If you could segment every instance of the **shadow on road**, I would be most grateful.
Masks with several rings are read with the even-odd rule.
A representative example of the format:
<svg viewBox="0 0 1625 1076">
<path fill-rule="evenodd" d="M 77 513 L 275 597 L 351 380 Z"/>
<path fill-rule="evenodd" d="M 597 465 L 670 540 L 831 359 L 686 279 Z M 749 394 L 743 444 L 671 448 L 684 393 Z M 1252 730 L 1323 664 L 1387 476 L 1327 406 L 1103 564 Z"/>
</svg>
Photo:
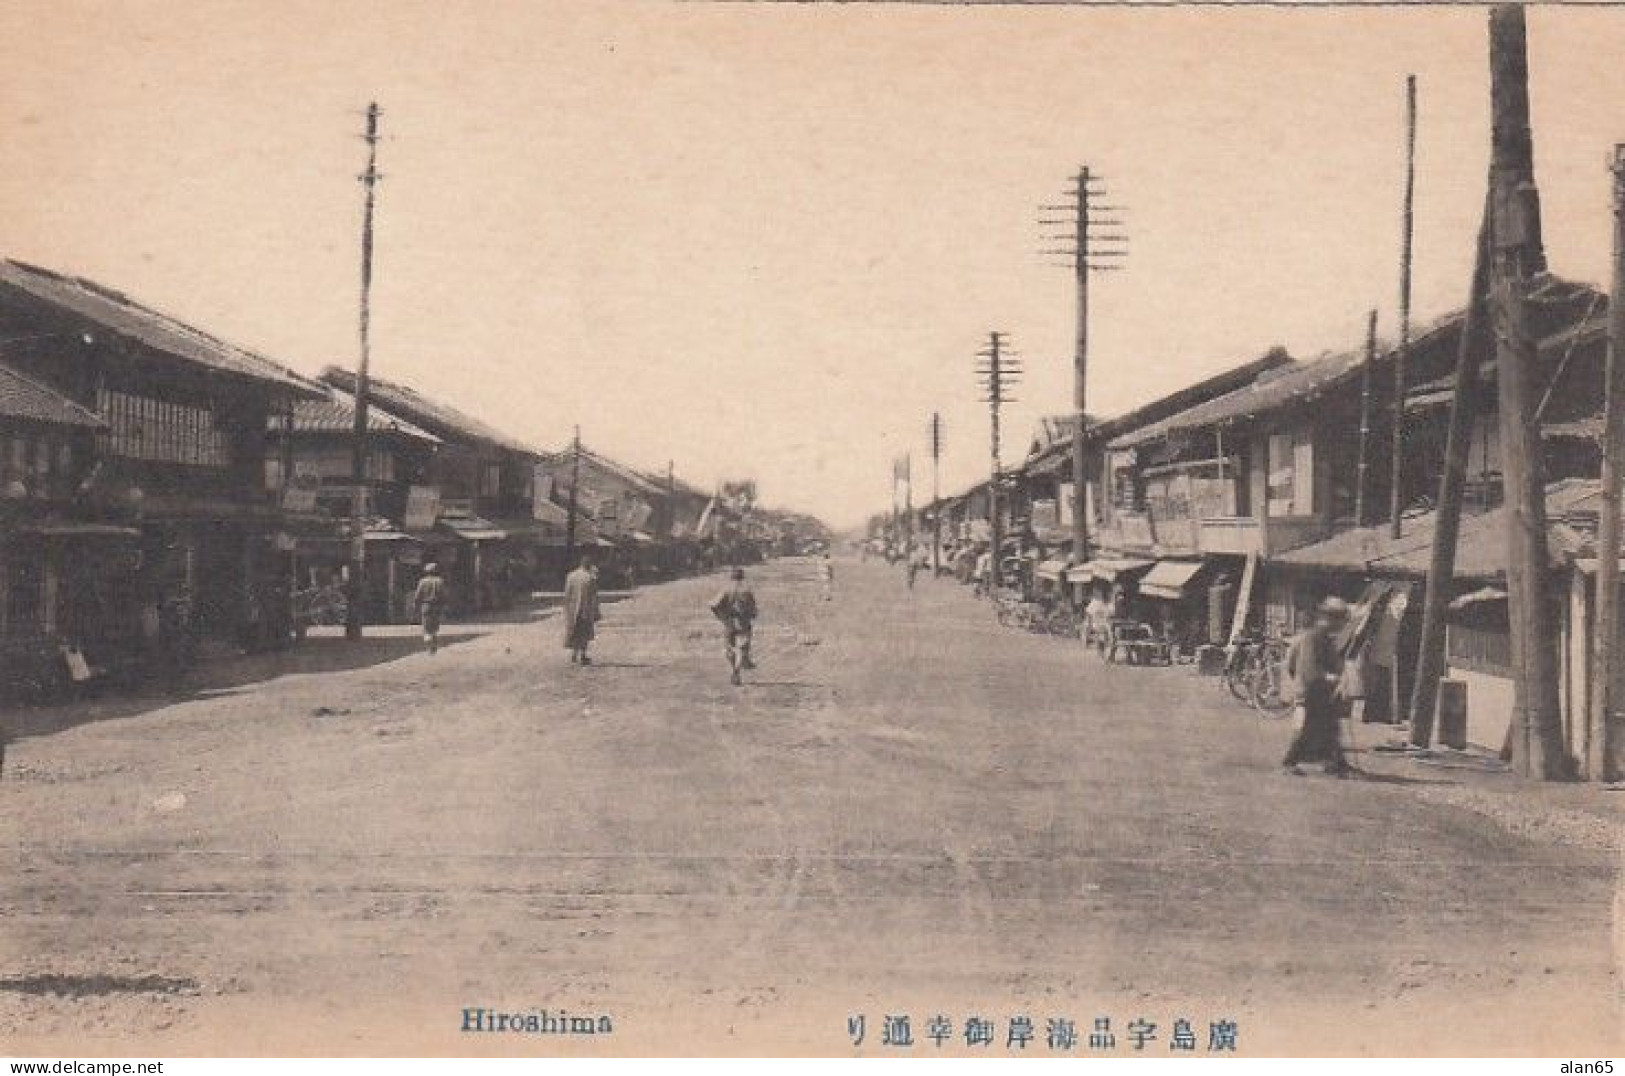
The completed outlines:
<svg viewBox="0 0 1625 1076">
<path fill-rule="evenodd" d="M 374 635 L 353 641 L 340 636 L 309 637 L 288 650 L 228 657 L 201 663 L 190 671 L 179 689 L 170 691 L 148 682 L 129 689 L 110 687 L 95 696 L 31 708 L 20 708 L 5 716 L 5 734 L 10 741 L 50 735 L 87 724 L 130 718 L 185 701 L 227 698 L 245 693 L 251 687 L 285 676 L 349 671 L 389 663 L 421 651 L 424 646 L 416 634 L 384 636 Z M 440 635 L 441 649 L 481 637 L 488 633 L 476 630 L 454 630 Z"/>
<path fill-rule="evenodd" d="M 197 992 L 199 984 L 195 980 L 154 975 L 135 976 L 42 974 L 24 977 L 0 979 L 0 991 L 34 995 L 52 995 L 71 998 L 128 993 L 180 994 Z"/>
</svg>

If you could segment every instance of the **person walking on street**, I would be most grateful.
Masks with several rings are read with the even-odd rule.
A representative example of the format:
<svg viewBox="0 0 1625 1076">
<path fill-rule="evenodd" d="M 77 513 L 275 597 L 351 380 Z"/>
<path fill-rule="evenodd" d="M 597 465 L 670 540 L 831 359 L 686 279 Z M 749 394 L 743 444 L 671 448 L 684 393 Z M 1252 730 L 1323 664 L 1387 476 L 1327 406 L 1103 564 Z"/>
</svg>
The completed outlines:
<svg viewBox="0 0 1625 1076">
<path fill-rule="evenodd" d="M 828 602 L 833 600 L 834 586 L 834 569 L 829 552 L 824 552 L 819 565 L 819 573 L 822 589 L 823 600 Z"/>
<path fill-rule="evenodd" d="M 732 585 L 720 593 L 710 606 L 710 610 L 725 627 L 726 651 L 731 671 L 731 684 L 738 685 L 742 683 L 742 671 L 755 668 L 751 651 L 754 619 L 758 616 L 757 603 L 753 593 L 745 581 L 745 574 L 742 568 L 736 567 L 731 572 Z"/>
<path fill-rule="evenodd" d="M 422 574 L 413 594 L 413 606 L 422 626 L 424 642 L 432 656 L 438 651 L 438 639 L 446 597 L 444 580 L 438 573 L 437 563 L 429 562 L 424 565 Z"/>
<path fill-rule="evenodd" d="M 1341 704 L 1335 691 L 1340 679 L 1342 660 L 1334 637 L 1348 620 L 1349 610 L 1347 603 L 1337 597 L 1327 597 L 1318 607 L 1313 624 L 1292 641 L 1286 659 L 1286 673 L 1295 689 L 1301 725 L 1281 765 L 1288 774 L 1300 775 L 1299 763 L 1319 760 L 1327 773 L 1345 777 L 1350 771 L 1342 752 L 1339 708 Z"/>
<path fill-rule="evenodd" d="M 587 651 L 595 635 L 595 625 L 601 617 L 599 605 L 598 575 L 590 557 L 583 556 L 578 567 L 567 575 L 564 591 L 564 644 L 571 652 L 572 664 L 588 665 L 592 663 Z"/>
</svg>

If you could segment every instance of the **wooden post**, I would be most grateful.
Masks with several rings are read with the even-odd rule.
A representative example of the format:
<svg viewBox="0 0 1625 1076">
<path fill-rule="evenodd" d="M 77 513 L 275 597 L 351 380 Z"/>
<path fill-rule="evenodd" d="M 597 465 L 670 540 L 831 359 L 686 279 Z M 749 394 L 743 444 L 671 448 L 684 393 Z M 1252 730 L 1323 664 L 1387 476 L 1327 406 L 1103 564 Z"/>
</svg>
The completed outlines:
<svg viewBox="0 0 1625 1076">
<path fill-rule="evenodd" d="M 911 456 L 906 452 L 902 459 L 902 476 L 904 484 L 904 546 L 906 553 L 905 569 L 913 562 L 914 552 L 914 517 L 912 495 Z"/>
<path fill-rule="evenodd" d="M 1602 501 L 1597 543 L 1596 608 L 1593 631 L 1596 642 L 1593 663 L 1587 773 L 1594 780 L 1615 781 L 1625 772 L 1625 730 L 1622 726 L 1621 653 L 1619 634 L 1619 554 L 1621 531 L 1620 483 L 1625 477 L 1625 144 L 1615 145 L 1612 169 L 1614 224 L 1613 247 L 1614 262 L 1610 297 L 1604 409 L 1604 438 L 1601 477 Z"/>
<path fill-rule="evenodd" d="M 1410 742 L 1417 747 L 1431 747 L 1439 684 L 1444 672 L 1448 606 L 1451 596 L 1468 458 L 1475 416 L 1479 408 L 1479 366 L 1490 349 L 1488 299 L 1491 220 L 1491 202 L 1487 195 L 1480 227 L 1468 304 L 1458 345 L 1455 386 L 1452 400 L 1430 565 L 1426 583 L 1416 674 L 1412 689 Z"/>
<path fill-rule="evenodd" d="M 572 463 L 571 482 L 567 500 L 567 514 L 565 560 L 565 573 L 573 570 L 577 537 L 578 491 L 581 456 L 581 441 L 579 424 L 574 429 L 572 445 Z"/>
<path fill-rule="evenodd" d="M 1531 376 L 1537 355 L 1527 319 L 1526 302 L 1531 274 L 1544 270 L 1529 118 L 1527 51 L 1524 8 L 1518 5 L 1499 5 L 1490 12 L 1493 176 L 1493 229 L 1492 292 L 1495 309 L 1502 467 L 1506 487 L 1507 563 L 1512 654 L 1515 673 L 1515 706 L 1511 753 L 1517 773 L 1549 780 L 1561 779 L 1565 768 L 1558 689 L 1558 667 L 1549 580 L 1543 456 L 1539 432 L 1532 418 Z"/>
<path fill-rule="evenodd" d="M 1357 527 L 1365 527 L 1369 521 L 1369 463 L 1374 384 L 1374 371 L 1377 348 L 1377 312 L 1374 308 L 1369 314 L 1365 356 L 1361 378 L 1361 405 L 1356 490 L 1355 523 Z"/>
<path fill-rule="evenodd" d="M 1410 348 L 1414 201 L 1416 122 L 1416 78 L 1409 74 L 1406 84 L 1406 164 L 1402 216 L 1402 233 L 1399 308 L 1399 339 L 1394 362 L 1394 395 L 1392 424 L 1390 508 L 1390 534 L 1395 539 L 1402 537 L 1402 512 L 1405 506 L 1404 472 L 1405 448 L 1405 408 L 1408 385 L 1408 353 Z"/>
<path fill-rule="evenodd" d="M 367 109 L 364 139 L 368 145 L 367 166 L 360 178 L 364 188 L 359 336 L 359 360 L 355 385 L 352 457 L 352 545 L 350 553 L 349 592 L 346 621 L 346 638 L 359 639 L 363 636 L 365 588 L 365 531 L 368 511 L 367 478 L 370 341 L 370 296 L 372 275 L 373 225 L 376 187 L 379 177 L 376 169 L 379 108 L 374 101 Z"/>
<path fill-rule="evenodd" d="M 932 536 L 932 562 L 933 576 L 941 573 L 941 510 L 939 486 L 940 459 L 942 444 L 942 427 L 940 413 L 933 412 L 930 425 L 930 441 L 932 465 L 931 492 Z"/>
</svg>

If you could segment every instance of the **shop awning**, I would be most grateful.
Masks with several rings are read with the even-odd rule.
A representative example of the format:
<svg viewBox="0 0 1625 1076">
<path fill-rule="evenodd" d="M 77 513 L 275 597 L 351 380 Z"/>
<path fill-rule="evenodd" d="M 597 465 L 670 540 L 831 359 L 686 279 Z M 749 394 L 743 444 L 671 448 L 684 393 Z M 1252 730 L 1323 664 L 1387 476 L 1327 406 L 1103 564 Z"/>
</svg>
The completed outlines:
<svg viewBox="0 0 1625 1076">
<path fill-rule="evenodd" d="M 1138 573 L 1152 568 L 1156 562 L 1148 559 L 1125 557 L 1111 558 L 1103 557 L 1091 561 L 1083 566 L 1091 579 L 1099 579 L 1110 582 L 1114 582 L 1131 577 Z"/>
<path fill-rule="evenodd" d="M 1063 559 L 1052 559 L 1040 563 L 1036 569 L 1035 573 L 1038 578 L 1058 583 L 1063 577 L 1067 568 L 1067 562 Z"/>
<path fill-rule="evenodd" d="M 653 536 L 644 531 L 634 530 L 628 533 L 630 537 L 634 542 L 647 544 L 655 542 Z"/>
<path fill-rule="evenodd" d="M 19 533 L 55 538 L 105 538 L 136 539 L 140 537 L 140 531 L 134 528 L 107 524 L 83 522 L 52 522 L 46 523 L 25 524 L 17 528 Z"/>
<path fill-rule="evenodd" d="M 508 536 L 506 531 L 481 518 L 470 516 L 443 518 L 438 523 L 457 537 L 466 541 L 475 542 L 505 540 Z"/>
<path fill-rule="evenodd" d="M 1150 571 L 1140 583 L 1139 590 L 1140 595 L 1176 601 L 1185 598 L 1206 565 L 1204 561 L 1160 560 Z"/>
<path fill-rule="evenodd" d="M 363 533 L 363 541 L 368 542 L 417 542 L 418 539 L 408 534 L 398 531 L 388 530 L 386 531 L 368 531 Z"/>
<path fill-rule="evenodd" d="M 1088 564 L 1068 568 L 1065 574 L 1066 580 L 1071 583 L 1089 583 L 1093 578 L 1093 573 Z"/>
</svg>

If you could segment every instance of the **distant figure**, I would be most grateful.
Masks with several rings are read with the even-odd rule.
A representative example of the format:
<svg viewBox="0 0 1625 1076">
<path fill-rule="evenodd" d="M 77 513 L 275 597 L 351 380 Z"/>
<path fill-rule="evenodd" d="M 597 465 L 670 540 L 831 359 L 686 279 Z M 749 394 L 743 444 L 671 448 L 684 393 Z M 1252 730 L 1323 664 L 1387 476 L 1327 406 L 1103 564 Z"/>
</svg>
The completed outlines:
<svg viewBox="0 0 1625 1076">
<path fill-rule="evenodd" d="M 827 602 L 833 600 L 834 584 L 834 570 L 830 555 L 827 551 L 823 555 L 819 565 L 819 576 L 822 587 L 823 600 Z"/>
<path fill-rule="evenodd" d="M 1097 647 L 1104 655 L 1109 647 L 1111 614 L 1110 607 L 1098 589 L 1093 589 L 1085 611 L 1085 629 L 1083 637 L 1086 647 Z"/>
<path fill-rule="evenodd" d="M 920 566 L 917 558 L 911 556 L 907 558 L 906 573 L 908 587 L 911 591 L 915 585 L 916 579 Z"/>
<path fill-rule="evenodd" d="M 1297 705 L 1301 710 L 1301 726 L 1282 763 L 1286 773 L 1300 775 L 1299 762 L 1320 761 L 1328 774 L 1346 776 L 1350 770 L 1342 752 L 1339 706 L 1335 691 L 1340 675 L 1342 661 L 1334 636 L 1348 620 L 1349 606 L 1339 598 L 1329 597 L 1318 606 L 1312 625 L 1293 640 L 1286 658 L 1286 672 L 1296 690 Z"/>
<path fill-rule="evenodd" d="M 583 557 L 578 567 L 566 577 L 564 592 L 564 645 L 571 650 L 571 663 L 583 665 L 592 664 L 587 650 L 595 636 L 595 625 L 601 617 L 598 592 L 598 575 L 590 557 Z"/>
<path fill-rule="evenodd" d="M 413 605 L 421 622 L 424 641 L 431 656 L 438 651 L 438 639 L 446 597 L 445 581 L 438 573 L 437 563 L 429 562 L 424 565 L 423 573 L 413 594 Z"/>
<path fill-rule="evenodd" d="M 754 619 L 758 616 L 758 607 L 753 593 L 746 583 L 744 569 L 736 567 L 731 571 L 732 585 L 720 593 L 710 606 L 710 610 L 724 626 L 727 655 L 731 671 L 731 684 L 738 685 L 742 683 L 741 671 L 755 668 L 751 652 Z"/>
</svg>

